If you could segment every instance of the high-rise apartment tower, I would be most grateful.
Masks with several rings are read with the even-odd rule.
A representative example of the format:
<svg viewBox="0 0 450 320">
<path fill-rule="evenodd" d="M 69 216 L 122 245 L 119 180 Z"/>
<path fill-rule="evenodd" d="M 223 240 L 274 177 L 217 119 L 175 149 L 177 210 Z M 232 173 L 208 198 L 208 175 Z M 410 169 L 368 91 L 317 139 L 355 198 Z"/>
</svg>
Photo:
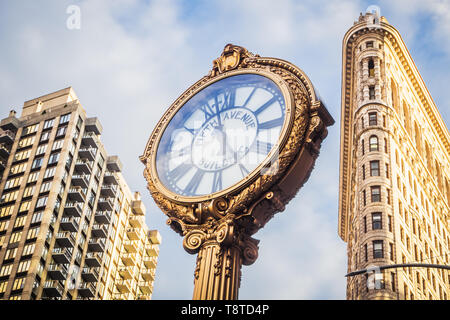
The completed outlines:
<svg viewBox="0 0 450 320">
<path fill-rule="evenodd" d="M 160 235 L 156 230 L 148 230 L 145 221 L 145 209 L 138 193 L 131 192 L 121 173 L 122 165 L 117 156 L 108 156 L 100 138 L 102 127 L 97 118 L 88 118 L 71 87 L 25 102 L 21 116 L 17 118 L 14 110 L 0 124 L 0 299 L 150 299 L 159 249 Z"/>
<path fill-rule="evenodd" d="M 449 223 L 450 187 L 450 135 L 400 34 L 384 17 L 379 17 L 374 13 L 367 13 L 359 18 L 345 35 L 343 40 L 341 122 L 340 183 L 338 233 L 348 245 L 348 271 L 353 272 L 375 266 L 419 262 L 432 264 L 449 265 L 450 241 Z M 367 273 L 347 278 L 347 299 L 448 299 L 450 295 L 450 282 L 449 271 L 436 268 L 397 268 L 384 270 L 377 286 L 367 286 L 371 276 Z"/>
</svg>

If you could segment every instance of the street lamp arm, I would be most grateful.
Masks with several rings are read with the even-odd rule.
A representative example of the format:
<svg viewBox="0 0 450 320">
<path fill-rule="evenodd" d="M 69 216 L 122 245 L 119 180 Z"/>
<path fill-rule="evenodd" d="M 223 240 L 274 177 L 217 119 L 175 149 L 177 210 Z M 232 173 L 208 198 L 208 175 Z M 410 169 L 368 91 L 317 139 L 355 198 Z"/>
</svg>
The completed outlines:
<svg viewBox="0 0 450 320">
<path fill-rule="evenodd" d="M 377 266 L 377 269 L 381 270 L 397 268 L 415 267 L 424 268 L 435 268 L 439 269 L 450 270 L 450 266 L 446 265 L 433 264 L 417 263 L 408 263 L 404 264 L 395 264 L 389 265 Z M 374 271 L 372 267 L 371 269 L 364 269 L 351 272 L 345 275 L 345 277 L 349 277 L 358 275 L 373 271 Z"/>
</svg>

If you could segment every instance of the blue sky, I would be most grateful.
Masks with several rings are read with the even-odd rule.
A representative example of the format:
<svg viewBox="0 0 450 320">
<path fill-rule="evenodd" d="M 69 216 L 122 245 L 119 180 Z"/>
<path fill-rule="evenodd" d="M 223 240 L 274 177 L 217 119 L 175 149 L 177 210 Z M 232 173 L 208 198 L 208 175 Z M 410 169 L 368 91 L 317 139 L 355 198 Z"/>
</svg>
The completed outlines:
<svg viewBox="0 0 450 320">
<path fill-rule="evenodd" d="M 240 299 L 345 299 L 346 245 L 337 235 L 339 137 L 342 37 L 369 5 L 379 5 L 382 14 L 399 30 L 446 123 L 450 121 L 450 94 L 448 90 L 450 53 L 450 1 L 358 1 L 290 0 L 166 1 L 110 0 L 78 1 L 55 0 L 29 1 L 1 0 L 0 5 L 0 112 L 4 118 L 12 107 L 19 111 L 24 101 L 69 86 L 73 87 L 89 116 L 98 116 L 104 128 L 102 139 L 109 153 L 119 155 L 124 165 L 123 172 L 132 190 L 140 191 L 148 211 L 147 224 L 159 230 L 163 237 L 152 299 L 191 299 L 195 258 L 182 250 L 182 239 L 165 225 L 166 218 L 155 205 L 146 189 L 142 165 L 138 159 L 154 126 L 167 107 L 191 84 L 207 73 L 227 42 L 238 44 L 257 54 L 285 59 L 297 65 L 307 73 L 336 121 L 322 147 L 321 153 L 310 179 L 295 199 L 291 201 L 284 212 L 277 215 L 254 237 L 261 240 L 258 260 L 252 266 L 243 266 Z M 68 30 L 66 8 L 73 3 L 81 8 L 81 29 Z"/>
</svg>

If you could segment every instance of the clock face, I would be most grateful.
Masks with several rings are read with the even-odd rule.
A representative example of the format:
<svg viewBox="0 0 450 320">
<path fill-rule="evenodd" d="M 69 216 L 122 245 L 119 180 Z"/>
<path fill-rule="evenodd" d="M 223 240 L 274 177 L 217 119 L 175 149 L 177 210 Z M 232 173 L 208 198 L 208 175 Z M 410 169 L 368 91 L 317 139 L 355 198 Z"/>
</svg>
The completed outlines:
<svg viewBox="0 0 450 320">
<path fill-rule="evenodd" d="M 225 190 L 244 179 L 262 163 L 276 145 L 285 122 L 285 99 L 279 87 L 269 78 L 258 74 L 247 73 L 231 76 L 215 82 L 199 92 L 186 102 L 172 118 L 161 136 L 156 155 L 156 166 L 158 177 L 166 188 L 176 194 L 187 197 L 204 196 Z"/>
</svg>

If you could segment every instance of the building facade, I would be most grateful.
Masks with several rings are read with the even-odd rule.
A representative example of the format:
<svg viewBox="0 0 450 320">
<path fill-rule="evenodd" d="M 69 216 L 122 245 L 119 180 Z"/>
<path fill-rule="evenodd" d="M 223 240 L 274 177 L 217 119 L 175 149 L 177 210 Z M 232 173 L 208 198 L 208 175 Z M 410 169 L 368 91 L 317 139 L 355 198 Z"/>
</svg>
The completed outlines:
<svg viewBox="0 0 450 320">
<path fill-rule="evenodd" d="M 160 235 L 156 230 L 149 230 L 145 223 L 145 209 L 138 193 L 131 192 L 121 173 L 122 165 L 118 157 L 108 155 L 100 139 L 102 127 L 97 117 L 89 119 L 71 87 L 25 102 L 19 119 L 13 110 L 0 124 L 0 299 L 150 299 L 159 249 Z"/>
<path fill-rule="evenodd" d="M 348 30 L 343 39 L 340 166 L 338 234 L 347 244 L 348 272 L 384 265 L 420 262 L 434 264 L 449 265 L 450 241 L 449 223 L 450 187 L 450 135 L 400 34 L 384 17 L 379 18 L 376 14 L 366 13 Z M 448 299 L 450 295 L 450 271 L 433 268 L 399 268 L 383 270 L 378 286 L 368 286 L 371 280 L 369 273 L 347 278 L 347 299 Z"/>
</svg>

